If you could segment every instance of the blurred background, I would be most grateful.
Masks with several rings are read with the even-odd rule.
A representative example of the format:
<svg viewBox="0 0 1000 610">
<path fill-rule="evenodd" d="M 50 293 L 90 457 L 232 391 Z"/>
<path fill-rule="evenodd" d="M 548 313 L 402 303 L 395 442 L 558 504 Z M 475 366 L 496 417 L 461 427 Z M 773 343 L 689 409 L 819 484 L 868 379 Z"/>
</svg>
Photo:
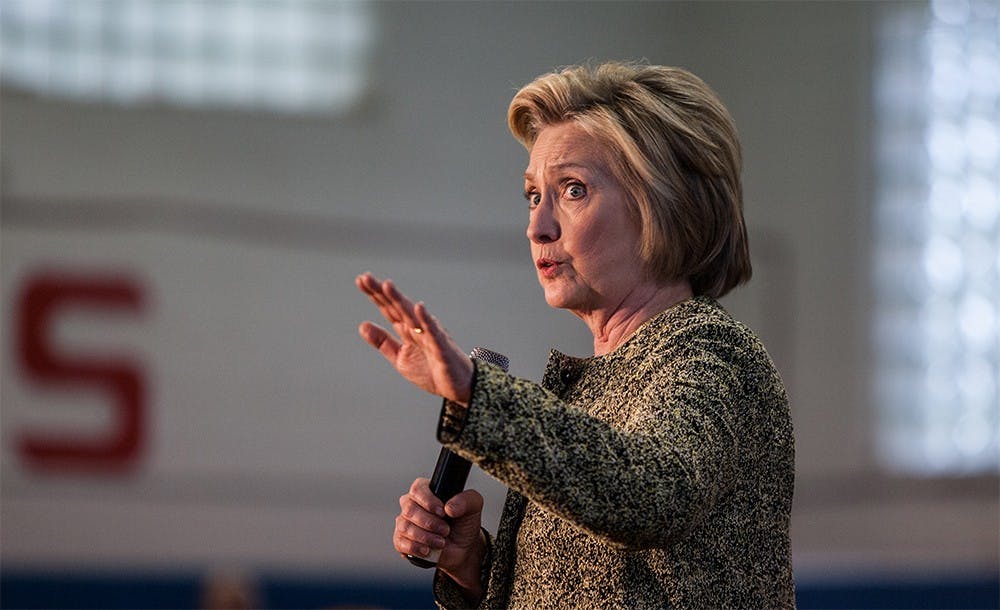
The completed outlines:
<svg viewBox="0 0 1000 610">
<path fill-rule="evenodd" d="M 398 558 L 390 541 L 399 494 L 434 466 L 438 401 L 407 386 L 356 335 L 357 324 L 375 314 L 352 284 L 365 269 L 390 278 L 437 313 L 462 347 L 485 346 L 509 355 L 513 375 L 539 380 L 550 347 L 583 356 L 592 348 L 584 325 L 544 304 L 525 241 L 526 208 L 520 193 L 527 154 L 506 132 L 505 109 L 516 88 L 556 66 L 630 58 L 689 68 L 716 89 L 736 119 L 744 148 L 745 209 L 755 267 L 754 279 L 723 302 L 760 333 L 787 381 L 796 431 L 797 479 L 792 535 L 800 607 L 999 607 L 1000 596 L 1000 4 L 993 0 L 889 3 L 529 3 L 122 0 L 0 0 L 2 423 L 0 439 L 0 602 L 5 607 L 431 607 L 430 574 Z M 504 489 L 476 471 L 469 482 L 487 495 L 487 526 L 495 531 Z"/>
</svg>

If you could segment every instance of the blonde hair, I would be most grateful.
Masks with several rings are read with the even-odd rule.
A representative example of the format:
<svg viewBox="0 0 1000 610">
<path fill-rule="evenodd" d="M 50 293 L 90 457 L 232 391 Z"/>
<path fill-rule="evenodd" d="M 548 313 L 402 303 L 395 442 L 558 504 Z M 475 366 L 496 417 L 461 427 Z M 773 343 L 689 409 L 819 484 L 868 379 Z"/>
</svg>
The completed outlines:
<svg viewBox="0 0 1000 610">
<path fill-rule="evenodd" d="M 543 75 L 519 90 L 508 108 L 508 125 L 514 136 L 530 151 L 539 132 L 546 127 L 571 120 L 611 147 L 613 172 L 631 198 L 629 204 L 641 224 L 640 254 L 656 278 L 667 281 L 689 279 L 694 293 L 720 297 L 750 278 L 752 272 L 742 208 L 741 151 L 733 120 L 717 96 L 700 78 L 680 68 L 611 62 L 592 67 L 578 66 Z"/>
</svg>

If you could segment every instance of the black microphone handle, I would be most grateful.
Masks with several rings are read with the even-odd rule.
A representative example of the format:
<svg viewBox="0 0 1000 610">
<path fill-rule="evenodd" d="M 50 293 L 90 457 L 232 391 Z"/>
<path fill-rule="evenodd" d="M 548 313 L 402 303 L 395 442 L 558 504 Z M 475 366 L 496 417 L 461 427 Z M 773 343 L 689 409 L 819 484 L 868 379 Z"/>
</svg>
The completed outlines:
<svg viewBox="0 0 1000 610">
<path fill-rule="evenodd" d="M 457 494 L 464 490 L 471 466 L 471 462 L 463 458 L 446 448 L 442 448 L 430 482 L 430 490 L 445 503 Z"/>
<path fill-rule="evenodd" d="M 464 489 L 471 467 L 471 462 L 463 458 L 446 448 L 442 446 L 430 483 L 430 489 L 444 504 Z M 433 549 L 427 558 L 421 558 L 407 553 L 407 559 L 413 564 L 422 568 L 431 568 L 436 566 L 441 550 Z"/>
<path fill-rule="evenodd" d="M 443 447 L 440 452 L 430 483 L 430 490 L 444 503 L 464 489 L 471 467 L 471 462 L 459 456 L 448 449 Z M 510 363 L 505 356 L 482 347 L 475 347 L 470 354 L 471 358 L 493 364 L 507 371 Z M 407 559 L 413 564 L 422 568 L 436 567 L 441 551 L 433 548 L 427 558 L 422 558 L 407 553 Z"/>
</svg>

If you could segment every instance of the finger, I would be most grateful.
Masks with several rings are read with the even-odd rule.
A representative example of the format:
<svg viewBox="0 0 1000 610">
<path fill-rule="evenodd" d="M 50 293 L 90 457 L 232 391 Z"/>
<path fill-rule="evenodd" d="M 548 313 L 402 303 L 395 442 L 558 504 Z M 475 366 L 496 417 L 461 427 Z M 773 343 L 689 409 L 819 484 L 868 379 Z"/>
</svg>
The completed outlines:
<svg viewBox="0 0 1000 610">
<path fill-rule="evenodd" d="M 374 292 L 370 296 L 379 307 L 384 317 L 393 324 L 393 328 L 401 339 L 417 342 L 424 330 L 418 321 L 414 313 L 414 304 L 398 288 L 393 280 L 387 279 L 381 283 L 369 274 L 366 278 L 366 286 Z"/>
<path fill-rule="evenodd" d="M 375 324 L 366 321 L 360 324 L 358 329 L 359 333 L 363 340 L 380 352 L 390 363 L 395 363 L 401 344 L 385 330 Z"/>
<path fill-rule="evenodd" d="M 400 322 L 401 318 L 394 304 L 384 295 L 384 286 L 379 283 L 370 297 L 383 313 L 388 320 L 394 323 Z"/>
<path fill-rule="evenodd" d="M 441 517 L 445 516 L 444 506 L 441 500 L 430 490 L 430 480 L 424 477 L 419 477 L 412 483 L 409 492 L 409 496 L 419 503 L 422 508 Z"/>
<path fill-rule="evenodd" d="M 393 545 L 396 550 L 405 556 L 410 555 L 421 557 L 425 557 L 429 554 L 431 549 L 426 545 L 409 539 L 403 536 L 398 532 L 394 530 L 393 537 Z"/>
<path fill-rule="evenodd" d="M 439 358 L 443 359 L 446 352 L 451 345 L 451 341 L 447 332 L 434 316 L 429 312 L 424 302 L 418 302 L 414 307 L 415 320 L 418 326 L 424 329 L 430 338 Z"/>
<path fill-rule="evenodd" d="M 396 308 L 384 294 L 384 283 L 380 281 L 368 272 L 360 275 L 356 278 L 356 284 L 362 292 L 366 294 L 379 309 L 385 319 L 394 325 L 398 324 L 401 320 Z"/>
<path fill-rule="evenodd" d="M 400 322 L 412 328 L 419 327 L 413 311 L 413 303 L 399 290 L 391 279 L 387 279 L 382 285 L 382 294 L 385 298 Z"/>
<path fill-rule="evenodd" d="M 370 272 L 365 272 L 365 273 L 358 275 L 355 280 L 356 286 L 364 293 L 370 297 L 374 298 L 376 294 L 381 293 L 381 284 L 378 279 L 373 276 Z"/>
<path fill-rule="evenodd" d="M 369 279 L 371 275 L 368 271 L 360 274 L 355 277 L 355 283 L 359 290 L 365 293 L 369 292 L 368 291 L 367 286 Z"/>
<path fill-rule="evenodd" d="M 427 511 L 407 496 L 403 496 L 400 501 L 401 510 L 400 517 L 421 529 L 442 536 L 447 536 L 450 532 L 450 528 L 448 524 L 444 519 L 433 514 Z"/>
<path fill-rule="evenodd" d="M 356 286 L 363 292 L 367 294 L 372 291 L 371 284 L 375 279 L 371 273 L 367 271 L 356 276 L 355 281 Z"/>
<path fill-rule="evenodd" d="M 400 317 L 395 308 L 383 293 L 384 288 L 382 283 L 369 273 L 365 273 L 356 278 L 356 284 L 361 291 L 366 294 L 379 309 L 384 318 L 394 325 L 400 322 Z"/>
<path fill-rule="evenodd" d="M 445 511 L 448 516 L 452 518 L 459 518 L 469 514 L 473 514 L 482 511 L 484 501 L 482 495 L 475 490 L 470 489 L 462 492 L 456 495 L 445 504 Z"/>
<path fill-rule="evenodd" d="M 400 514 L 396 519 L 396 533 L 401 537 L 434 548 L 443 548 L 447 542 L 445 537 L 419 527 L 406 519 Z"/>
<path fill-rule="evenodd" d="M 380 282 L 370 274 L 364 274 L 359 277 L 359 285 L 379 309 L 384 318 L 392 324 L 394 330 L 399 338 L 404 341 L 416 341 L 417 337 L 423 330 L 416 331 L 417 326 L 410 311 L 411 307 L 408 300 L 399 291 L 390 279 Z"/>
</svg>

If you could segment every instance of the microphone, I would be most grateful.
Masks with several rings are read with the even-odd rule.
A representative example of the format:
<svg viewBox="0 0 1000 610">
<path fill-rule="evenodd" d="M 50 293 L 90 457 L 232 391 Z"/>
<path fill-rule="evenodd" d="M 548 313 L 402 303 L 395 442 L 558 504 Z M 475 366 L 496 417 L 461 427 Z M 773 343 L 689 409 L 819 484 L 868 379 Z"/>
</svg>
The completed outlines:
<svg viewBox="0 0 1000 610">
<path fill-rule="evenodd" d="M 449 499 L 463 490 L 471 467 L 471 462 L 463 458 L 446 448 L 442 448 L 439 455 L 430 483 L 430 489 L 441 501 L 446 503 Z M 476 347 L 469 354 L 470 358 L 498 366 L 506 373 L 509 367 L 509 360 L 506 356 L 482 347 Z M 423 558 L 407 554 L 407 559 L 413 564 L 422 568 L 430 568 L 436 566 L 441 553 L 441 549 L 432 549 L 429 555 Z"/>
</svg>

